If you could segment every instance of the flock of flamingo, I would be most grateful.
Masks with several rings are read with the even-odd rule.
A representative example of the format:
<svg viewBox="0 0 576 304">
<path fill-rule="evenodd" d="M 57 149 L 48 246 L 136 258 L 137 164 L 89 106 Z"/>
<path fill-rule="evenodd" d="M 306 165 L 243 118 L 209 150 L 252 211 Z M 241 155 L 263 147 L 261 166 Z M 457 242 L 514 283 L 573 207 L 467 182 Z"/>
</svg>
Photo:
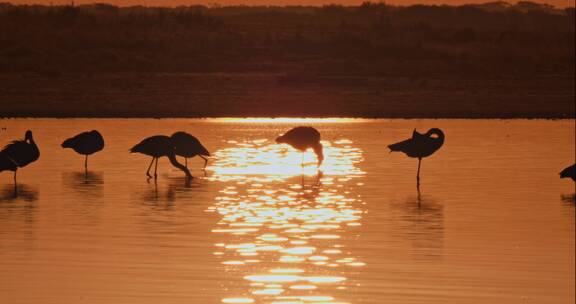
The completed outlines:
<svg viewBox="0 0 576 304">
<path fill-rule="evenodd" d="M 188 179 L 193 178 L 187 166 L 187 159 L 196 156 L 203 157 L 205 170 L 210 152 L 205 148 L 197 138 L 185 132 L 177 132 L 169 136 L 157 135 L 146 138 L 130 149 L 130 153 L 139 153 L 153 157 L 146 172 L 147 178 L 153 178 L 149 171 L 155 162 L 154 178 L 157 179 L 158 158 L 167 157 L 172 165 L 184 172 Z M 424 134 L 418 132 L 414 130 L 411 138 L 389 145 L 390 152 L 402 152 L 412 158 L 418 158 L 417 184 L 419 187 L 420 175 L 420 168 L 422 159 L 431 155 L 442 147 L 445 137 L 444 133 L 439 128 L 433 128 Z M 33 138 L 32 131 L 27 130 L 23 140 L 14 140 L 3 148 L 0 152 L 0 171 L 14 171 L 14 184 L 17 184 L 16 174 L 18 169 L 24 167 L 39 159 L 40 151 Z M 312 148 L 316 155 L 318 168 L 324 160 L 323 149 L 320 132 L 312 127 L 300 126 L 292 129 L 275 139 L 277 143 L 285 143 L 302 152 Z M 65 140 L 62 144 L 62 148 L 71 148 L 77 153 L 85 156 L 84 166 L 86 171 L 88 166 L 88 156 L 102 150 L 105 144 L 102 135 L 96 130 L 84 132 Z M 561 178 L 570 178 L 576 182 L 576 164 L 566 168 L 559 173 Z M 176 156 L 185 157 L 185 166 L 178 162 Z"/>
</svg>

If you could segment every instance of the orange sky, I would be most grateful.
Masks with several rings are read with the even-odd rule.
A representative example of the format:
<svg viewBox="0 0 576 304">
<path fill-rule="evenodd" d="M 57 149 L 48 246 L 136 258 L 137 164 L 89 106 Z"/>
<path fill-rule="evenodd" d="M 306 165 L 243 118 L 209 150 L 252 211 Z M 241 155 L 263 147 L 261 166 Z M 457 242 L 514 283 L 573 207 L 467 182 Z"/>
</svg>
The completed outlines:
<svg viewBox="0 0 576 304">
<path fill-rule="evenodd" d="M 158 6 L 172 6 L 179 5 L 208 4 L 233 5 L 243 4 L 246 5 L 284 5 L 288 4 L 307 5 L 320 5 L 334 3 L 348 5 L 356 5 L 361 3 L 365 0 L 194 0 L 190 1 L 184 0 L 106 0 L 102 1 L 96 0 L 75 0 L 74 2 L 78 4 L 82 4 L 98 2 L 103 2 L 118 5 L 135 5 Z M 423 4 L 443 4 L 458 5 L 468 3 L 482 3 L 496 1 L 494 0 L 406 0 L 387 0 L 386 3 L 398 5 Z M 16 4 L 32 4 L 36 3 L 47 4 L 60 4 L 69 3 L 73 0 L 17 0 L 8 2 Z M 542 0 L 534 2 L 548 3 L 558 7 L 574 6 L 575 0 Z M 509 1 L 514 4 L 517 1 Z"/>
</svg>

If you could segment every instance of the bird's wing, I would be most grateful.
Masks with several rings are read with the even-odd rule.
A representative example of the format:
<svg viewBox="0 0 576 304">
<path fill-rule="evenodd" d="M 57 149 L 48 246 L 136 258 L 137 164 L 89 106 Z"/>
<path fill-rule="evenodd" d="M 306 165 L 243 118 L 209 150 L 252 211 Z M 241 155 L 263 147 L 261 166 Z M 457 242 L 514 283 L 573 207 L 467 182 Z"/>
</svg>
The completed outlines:
<svg viewBox="0 0 576 304">
<path fill-rule="evenodd" d="M 9 170 L 13 171 L 17 169 L 18 165 L 14 160 L 8 157 L 1 152 L 0 153 L 0 172 L 4 171 L 5 170 Z"/>
<path fill-rule="evenodd" d="M 25 166 L 31 162 L 35 161 L 38 157 L 34 155 L 31 149 L 32 145 L 27 143 L 22 140 L 16 140 L 11 143 L 5 146 L 5 147 L 0 153 L 4 155 L 7 158 L 14 162 L 20 167 Z"/>
<path fill-rule="evenodd" d="M 69 138 L 64 141 L 61 146 L 64 148 L 72 148 L 76 143 L 78 136 L 74 136 L 74 137 Z"/>
<path fill-rule="evenodd" d="M 26 148 L 28 144 L 25 142 L 21 140 L 15 140 L 10 143 L 3 148 L 2 153 L 8 156 L 17 155 Z"/>
<path fill-rule="evenodd" d="M 413 140 L 414 139 L 409 139 L 389 145 L 388 146 L 391 152 L 400 151 L 404 151 L 412 144 Z"/>
</svg>

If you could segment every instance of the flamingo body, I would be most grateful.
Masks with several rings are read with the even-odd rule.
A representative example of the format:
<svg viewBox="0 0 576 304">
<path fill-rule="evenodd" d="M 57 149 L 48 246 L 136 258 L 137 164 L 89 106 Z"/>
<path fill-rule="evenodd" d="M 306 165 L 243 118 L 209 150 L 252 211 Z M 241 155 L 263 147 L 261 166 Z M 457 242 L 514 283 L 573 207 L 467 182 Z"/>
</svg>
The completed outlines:
<svg viewBox="0 0 576 304">
<path fill-rule="evenodd" d="M 102 150 L 104 147 L 104 140 L 101 134 L 95 130 L 91 130 L 93 131 L 84 132 L 65 140 L 62 144 L 62 148 L 70 148 L 79 154 L 84 155 L 90 155 L 97 152 Z"/>
<path fill-rule="evenodd" d="M 574 181 L 576 181 L 576 164 L 569 166 L 564 169 L 559 173 L 561 178 L 570 178 Z"/>
<path fill-rule="evenodd" d="M 415 129 L 411 138 L 388 146 L 391 152 L 399 151 L 404 153 L 408 156 L 414 158 L 423 158 L 427 157 L 431 155 L 443 146 L 445 135 L 441 130 L 437 128 L 433 128 L 424 134 L 418 133 Z M 430 137 L 434 134 L 438 136 L 436 138 Z"/>
<path fill-rule="evenodd" d="M 172 134 L 171 139 L 174 146 L 176 155 L 184 157 L 187 165 L 187 159 L 195 156 L 199 156 L 205 160 L 204 169 L 206 166 L 208 160 L 204 157 L 209 157 L 210 155 L 209 151 L 206 149 L 196 137 L 188 133 L 180 131 Z"/>
<path fill-rule="evenodd" d="M 441 148 L 445 139 L 444 133 L 439 128 L 432 128 L 426 134 L 422 134 L 414 130 L 411 138 L 400 142 L 389 145 L 390 152 L 394 152 L 398 151 L 404 153 L 408 156 L 414 158 L 418 158 L 417 185 L 419 185 L 420 176 L 419 178 L 421 159 L 431 155 Z M 434 135 L 437 137 L 432 137 Z"/>
<path fill-rule="evenodd" d="M 61 144 L 62 148 L 70 148 L 81 155 L 85 155 L 85 170 L 87 170 L 88 162 L 88 156 L 92 154 L 102 150 L 104 147 L 104 140 L 101 134 L 95 130 L 91 130 L 93 131 L 84 132 L 77 135 L 73 137 L 67 139 Z"/>
<path fill-rule="evenodd" d="M 16 140 L 5 146 L 0 152 L 0 172 L 5 171 L 14 171 L 14 179 L 16 182 L 16 173 L 18 169 L 24 167 L 40 158 L 40 152 L 32 136 L 32 133 L 29 129 L 25 134 L 25 138 L 22 140 Z"/>
<path fill-rule="evenodd" d="M 169 136 L 158 135 L 152 136 L 145 139 L 130 149 L 130 153 L 139 153 L 153 157 L 149 167 L 146 175 L 151 177 L 149 173 L 152 164 L 156 159 L 156 165 L 154 177 L 157 177 L 157 172 L 158 158 L 165 156 L 170 160 L 171 164 L 184 172 L 188 178 L 192 178 L 192 176 L 187 168 L 181 164 L 176 160 L 175 148 L 172 140 Z"/>
<path fill-rule="evenodd" d="M 302 152 L 306 151 L 307 149 L 312 148 L 317 156 L 318 160 L 318 166 L 320 166 L 324 159 L 323 152 L 323 147 L 321 143 L 320 144 L 321 137 L 320 133 L 315 128 L 311 127 L 304 126 L 300 126 L 292 129 L 276 139 L 276 143 L 284 143 L 288 144 L 298 150 Z"/>
<path fill-rule="evenodd" d="M 166 156 L 171 153 L 173 154 L 175 153 L 171 138 L 167 136 L 157 135 L 146 138 L 136 145 L 130 149 L 130 153 L 139 153 L 147 155 L 156 158 Z"/>
</svg>

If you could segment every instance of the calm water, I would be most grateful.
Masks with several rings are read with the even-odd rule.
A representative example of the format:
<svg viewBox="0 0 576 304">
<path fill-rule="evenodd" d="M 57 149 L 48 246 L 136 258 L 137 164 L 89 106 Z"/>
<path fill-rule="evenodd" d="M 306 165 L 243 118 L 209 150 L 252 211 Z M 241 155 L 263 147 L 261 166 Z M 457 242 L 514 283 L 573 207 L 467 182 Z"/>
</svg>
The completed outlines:
<svg viewBox="0 0 576 304">
<path fill-rule="evenodd" d="M 19 137 L 30 127 L 41 150 L 40 160 L 18 172 L 19 188 L 15 197 L 11 172 L 0 173 L 0 298 L 2 303 L 416 303 L 575 303 L 575 227 L 574 182 L 557 178 L 560 170 L 575 161 L 575 121 L 420 120 L 336 121 L 307 121 L 322 132 L 326 151 L 322 174 L 316 173 L 312 151 L 305 155 L 306 167 L 300 168 L 301 155 L 288 147 L 274 144 L 273 138 L 301 122 L 209 120 L 0 120 L 0 145 Z M 127 153 L 129 148 L 148 135 L 172 133 L 181 129 L 197 135 L 213 155 L 206 173 L 201 172 L 202 159 L 188 161 L 195 179 L 187 186 L 181 173 L 164 158 L 160 161 L 158 182 L 148 181 L 144 175 L 150 158 Z M 447 137 L 444 148 L 423 162 L 420 192 L 415 187 L 416 160 L 387 152 L 386 145 L 409 137 L 414 127 L 423 132 L 432 127 L 442 127 Z M 90 158 L 88 176 L 83 174 L 83 157 L 59 147 L 64 138 L 89 129 L 99 129 L 106 139 L 106 149 Z"/>
</svg>

